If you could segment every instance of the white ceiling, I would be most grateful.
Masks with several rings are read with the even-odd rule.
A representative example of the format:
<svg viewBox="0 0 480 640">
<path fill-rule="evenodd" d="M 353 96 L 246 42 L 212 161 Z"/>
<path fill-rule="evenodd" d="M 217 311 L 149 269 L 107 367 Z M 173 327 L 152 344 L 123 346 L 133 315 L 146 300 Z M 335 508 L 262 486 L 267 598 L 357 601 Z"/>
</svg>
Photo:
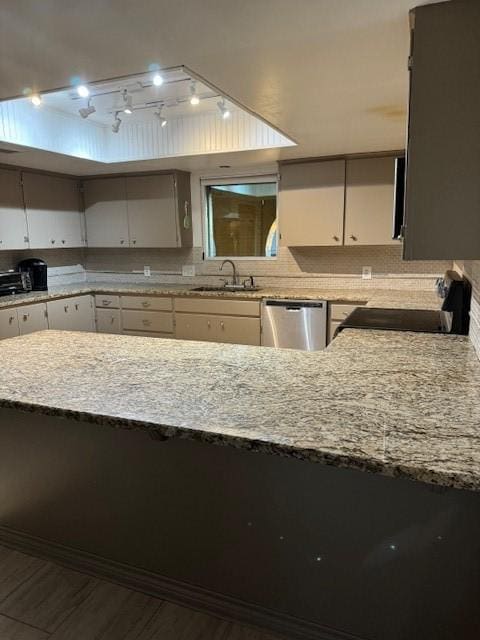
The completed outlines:
<svg viewBox="0 0 480 640">
<path fill-rule="evenodd" d="M 401 148 L 404 144 L 408 85 L 407 60 L 409 43 L 408 12 L 416 0 L 230 0 L 82 0 L 17 0 L 0 4 L 0 99 L 20 95 L 25 87 L 45 90 L 69 85 L 72 76 L 80 76 L 88 81 L 136 73 L 157 62 L 162 67 L 185 65 L 295 140 L 299 146 L 280 150 L 243 152 L 224 158 L 222 154 L 213 157 L 215 164 L 265 162 L 277 158 L 303 157 Z M 91 173 L 107 170 L 88 160 L 71 159 L 41 152 L 30 152 L 8 157 L 7 161 L 78 173 Z M 127 170 L 160 167 L 172 161 L 158 160 L 150 163 L 126 163 Z M 175 167 L 197 169 L 202 160 L 198 158 L 175 159 Z M 203 166 L 211 165 L 212 158 L 204 159 Z"/>
</svg>

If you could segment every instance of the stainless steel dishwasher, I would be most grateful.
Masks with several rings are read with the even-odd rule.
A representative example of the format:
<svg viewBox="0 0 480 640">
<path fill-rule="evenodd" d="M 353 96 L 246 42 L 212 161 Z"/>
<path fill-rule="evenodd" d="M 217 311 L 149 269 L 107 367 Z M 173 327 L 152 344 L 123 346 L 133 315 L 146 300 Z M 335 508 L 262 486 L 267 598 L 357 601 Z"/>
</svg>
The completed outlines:
<svg viewBox="0 0 480 640">
<path fill-rule="evenodd" d="M 327 319 L 327 301 L 265 299 L 262 304 L 262 346 L 297 349 L 310 351 L 321 350 L 326 347 Z"/>
</svg>

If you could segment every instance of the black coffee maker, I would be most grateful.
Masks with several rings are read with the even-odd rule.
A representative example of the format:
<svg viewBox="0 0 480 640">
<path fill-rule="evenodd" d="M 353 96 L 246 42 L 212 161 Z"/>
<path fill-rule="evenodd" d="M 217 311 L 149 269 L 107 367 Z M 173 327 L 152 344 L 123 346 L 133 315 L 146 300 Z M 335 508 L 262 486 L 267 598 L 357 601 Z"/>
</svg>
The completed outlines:
<svg viewBox="0 0 480 640">
<path fill-rule="evenodd" d="M 21 272 L 26 272 L 29 274 L 33 291 L 45 291 L 48 289 L 47 282 L 47 265 L 43 260 L 35 258 L 28 259 L 25 259 L 18 263 L 17 269 Z"/>
</svg>

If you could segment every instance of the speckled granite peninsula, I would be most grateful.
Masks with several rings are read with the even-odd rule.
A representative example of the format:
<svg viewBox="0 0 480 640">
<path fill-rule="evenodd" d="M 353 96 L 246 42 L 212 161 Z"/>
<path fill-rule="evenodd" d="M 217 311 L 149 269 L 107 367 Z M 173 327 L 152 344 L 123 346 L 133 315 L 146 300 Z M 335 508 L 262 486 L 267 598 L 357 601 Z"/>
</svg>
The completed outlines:
<svg viewBox="0 0 480 640">
<path fill-rule="evenodd" d="M 313 353 L 242 346 L 113 335 L 51 331 L 41 332 L 0 342 L 0 356 L 3 366 L 0 406 L 124 428 L 151 430 L 153 437 L 180 437 L 243 448 L 422 481 L 457 488 L 480 490 L 480 366 L 468 338 L 442 335 L 350 330 L 343 332 L 326 351 Z"/>
</svg>

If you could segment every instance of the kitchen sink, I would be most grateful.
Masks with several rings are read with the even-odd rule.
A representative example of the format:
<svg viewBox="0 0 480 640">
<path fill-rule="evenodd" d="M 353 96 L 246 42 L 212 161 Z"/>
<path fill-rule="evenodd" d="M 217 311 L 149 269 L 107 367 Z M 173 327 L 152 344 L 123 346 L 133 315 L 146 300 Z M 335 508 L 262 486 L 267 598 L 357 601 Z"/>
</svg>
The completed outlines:
<svg viewBox="0 0 480 640">
<path fill-rule="evenodd" d="M 200 292 L 223 292 L 236 293 L 255 292 L 260 290 L 260 288 L 255 286 L 251 287 L 252 286 L 227 286 L 202 286 L 190 289 L 191 291 Z"/>
</svg>

